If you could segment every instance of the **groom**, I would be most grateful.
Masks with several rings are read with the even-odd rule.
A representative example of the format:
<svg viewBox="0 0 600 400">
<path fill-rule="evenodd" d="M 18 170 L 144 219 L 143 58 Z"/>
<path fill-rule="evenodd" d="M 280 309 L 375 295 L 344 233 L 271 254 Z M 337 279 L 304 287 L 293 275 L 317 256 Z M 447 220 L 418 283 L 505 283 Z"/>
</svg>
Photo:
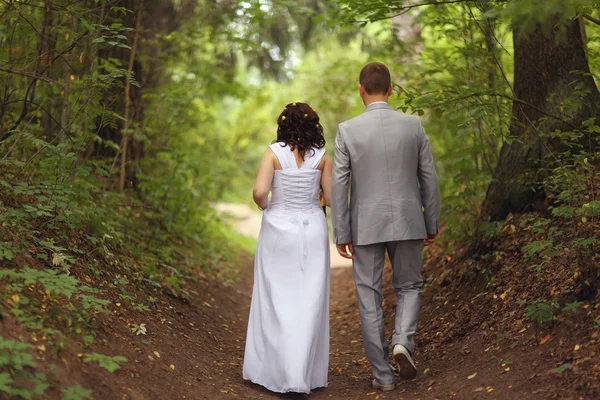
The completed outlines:
<svg viewBox="0 0 600 400">
<path fill-rule="evenodd" d="M 341 256 L 352 259 L 360 314 L 363 342 L 374 376 L 373 387 L 386 391 L 395 389 L 393 369 L 389 363 L 388 346 L 384 331 L 382 304 L 382 276 L 386 250 L 391 261 L 393 272 L 393 283 L 397 296 L 395 323 L 395 331 L 392 338 L 393 356 L 399 367 L 399 374 L 404 379 L 412 379 L 418 373 L 411 357 L 414 350 L 414 336 L 417 325 L 422 284 L 422 248 L 437 237 L 439 230 L 440 198 L 438 181 L 427 137 L 420 118 L 394 111 L 387 102 L 392 92 L 390 72 L 383 63 L 369 63 L 360 72 L 360 94 L 366 107 L 364 113 L 339 125 L 336 137 L 331 200 L 334 240 Z"/>
</svg>

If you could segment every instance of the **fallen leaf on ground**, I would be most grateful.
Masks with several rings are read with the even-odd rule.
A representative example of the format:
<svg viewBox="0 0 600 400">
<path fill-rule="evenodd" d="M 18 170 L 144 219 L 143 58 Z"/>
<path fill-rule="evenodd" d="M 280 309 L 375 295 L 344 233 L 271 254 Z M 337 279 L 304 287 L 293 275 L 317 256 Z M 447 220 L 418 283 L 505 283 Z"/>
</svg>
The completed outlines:
<svg viewBox="0 0 600 400">
<path fill-rule="evenodd" d="M 473 374 L 468 376 L 467 379 L 470 380 L 476 377 L 477 373 L 476 372 Z"/>
<path fill-rule="evenodd" d="M 542 338 L 539 343 L 541 345 L 545 344 L 550 339 L 551 335 L 549 334 L 548 334 Z"/>
<path fill-rule="evenodd" d="M 175 366 L 172 364 L 171 363 L 170 368 L 171 370 L 175 370 Z"/>
</svg>

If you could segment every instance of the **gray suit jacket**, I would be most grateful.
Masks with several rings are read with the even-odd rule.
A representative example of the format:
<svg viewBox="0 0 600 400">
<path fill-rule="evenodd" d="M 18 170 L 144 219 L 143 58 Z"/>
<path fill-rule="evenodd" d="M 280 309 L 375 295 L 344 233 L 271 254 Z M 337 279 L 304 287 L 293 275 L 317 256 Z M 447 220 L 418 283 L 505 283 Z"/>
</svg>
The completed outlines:
<svg viewBox="0 0 600 400">
<path fill-rule="evenodd" d="M 388 104 L 376 103 L 368 106 L 363 114 L 340 124 L 336 135 L 331 202 L 334 239 L 336 245 L 351 242 L 355 245 L 364 245 L 403 240 L 426 239 L 427 233 L 436 234 L 439 230 L 440 206 L 440 195 L 437 175 L 426 134 L 419 118 L 394 111 Z M 350 203 L 347 195 L 350 186 Z"/>
</svg>

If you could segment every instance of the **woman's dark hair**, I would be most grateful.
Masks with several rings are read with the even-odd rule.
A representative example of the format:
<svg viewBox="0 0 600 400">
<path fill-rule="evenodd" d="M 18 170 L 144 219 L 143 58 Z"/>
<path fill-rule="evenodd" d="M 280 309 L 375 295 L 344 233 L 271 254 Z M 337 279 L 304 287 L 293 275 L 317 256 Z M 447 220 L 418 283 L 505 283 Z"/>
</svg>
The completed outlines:
<svg viewBox="0 0 600 400">
<path fill-rule="evenodd" d="M 306 103 L 296 102 L 296 103 L 288 103 L 278 118 L 277 140 L 273 143 L 281 142 L 284 146 L 289 146 L 292 151 L 298 149 L 299 153 L 303 158 L 307 151 L 313 151 L 324 147 L 326 142 L 323 136 L 323 128 L 320 122 L 318 114 Z"/>
</svg>

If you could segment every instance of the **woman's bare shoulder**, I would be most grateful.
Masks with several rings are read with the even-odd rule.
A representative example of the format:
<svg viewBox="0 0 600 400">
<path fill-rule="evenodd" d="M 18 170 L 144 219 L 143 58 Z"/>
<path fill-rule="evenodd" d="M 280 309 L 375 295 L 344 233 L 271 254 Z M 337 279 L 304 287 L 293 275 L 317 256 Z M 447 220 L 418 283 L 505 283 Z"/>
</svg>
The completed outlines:
<svg viewBox="0 0 600 400">
<path fill-rule="evenodd" d="M 330 156 L 329 156 L 327 152 L 325 152 L 319 164 L 318 169 L 322 171 L 328 166 L 332 164 L 332 160 Z"/>
</svg>

